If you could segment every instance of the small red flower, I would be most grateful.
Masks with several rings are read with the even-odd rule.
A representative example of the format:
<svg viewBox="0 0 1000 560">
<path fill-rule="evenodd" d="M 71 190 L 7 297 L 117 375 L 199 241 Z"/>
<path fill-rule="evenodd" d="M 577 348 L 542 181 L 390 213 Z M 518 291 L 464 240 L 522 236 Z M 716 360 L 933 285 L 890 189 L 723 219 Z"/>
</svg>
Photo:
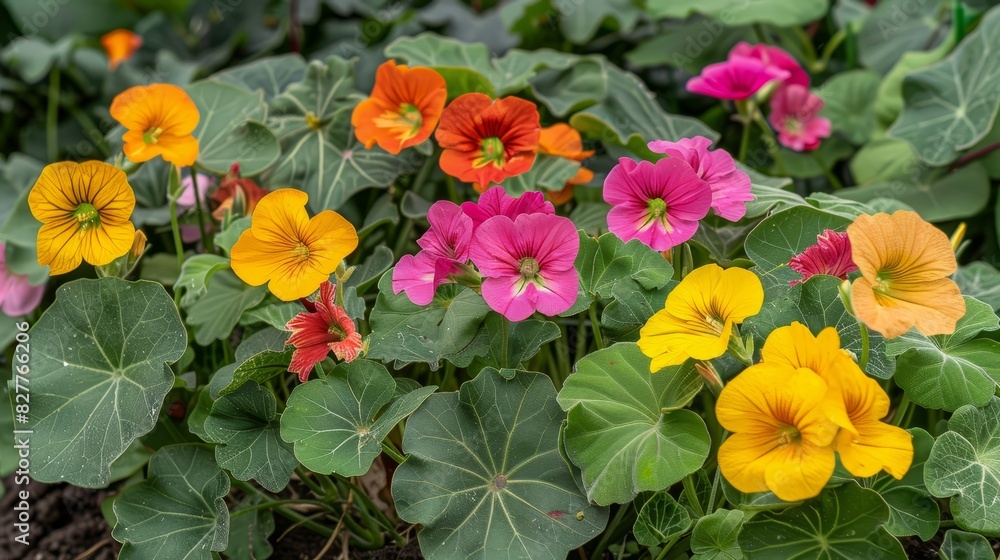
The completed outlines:
<svg viewBox="0 0 1000 560">
<path fill-rule="evenodd" d="M 309 311 L 299 313 L 286 324 L 286 330 L 293 333 L 285 343 L 296 347 L 288 370 L 298 374 L 300 381 L 305 382 L 316 364 L 323 361 L 331 350 L 339 360 L 350 362 L 357 358 L 362 348 L 362 340 L 353 321 L 343 308 L 334 303 L 336 286 L 327 280 L 320 287 L 320 295 L 315 301 L 306 306 Z"/>
<path fill-rule="evenodd" d="M 846 280 L 849 273 L 858 270 L 852 259 L 851 245 L 847 233 L 828 230 L 817 236 L 817 243 L 809 247 L 804 251 L 790 260 L 789 267 L 802 275 L 802 279 L 789 281 L 791 286 L 807 280 L 814 275 L 821 274 L 839 277 L 841 280 Z"/>
</svg>

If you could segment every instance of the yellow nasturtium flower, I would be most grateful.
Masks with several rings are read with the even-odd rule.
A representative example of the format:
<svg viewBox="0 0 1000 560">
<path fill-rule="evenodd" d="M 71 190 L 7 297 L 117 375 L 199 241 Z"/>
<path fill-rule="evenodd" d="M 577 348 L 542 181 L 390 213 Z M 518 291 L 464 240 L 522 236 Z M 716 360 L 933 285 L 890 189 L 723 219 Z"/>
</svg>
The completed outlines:
<svg viewBox="0 0 1000 560">
<path fill-rule="evenodd" d="M 32 215 L 43 224 L 37 235 L 37 256 L 40 266 L 49 265 L 51 275 L 64 274 L 77 268 L 83 259 L 94 266 L 103 266 L 128 252 L 134 240 L 135 230 L 130 218 L 135 206 L 135 196 L 124 172 L 109 164 L 99 161 L 88 161 L 83 163 L 67 162 L 54 163 L 45 167 L 29 194 L 28 201 Z"/>
<path fill-rule="evenodd" d="M 123 137 L 124 143 L 123 150 L 127 158 L 134 162 L 145 162 L 159 155 L 166 161 L 180 167 L 193 165 L 199 154 L 198 140 L 192 135 L 200 119 L 200 113 L 194 102 L 182 88 L 169 84 L 153 84 L 148 86 L 134 86 L 117 95 L 113 100 L 110 109 L 111 116 L 127 129 Z"/>
<path fill-rule="evenodd" d="M 693 270 L 668 294 L 664 309 L 653 315 L 641 329 L 638 344 L 643 353 L 652 359 L 650 368 L 652 373 L 668 366 L 681 364 L 690 357 L 699 360 L 715 359 L 725 353 L 733 330 L 733 326 L 758 313 L 762 307 L 764 296 L 761 282 L 753 272 L 738 268 L 723 269 L 714 263 Z"/>
<path fill-rule="evenodd" d="M 311 295 L 328 279 L 343 259 L 357 248 L 358 238 L 355 228 L 344 218 L 332 210 L 323 211 L 310 219 L 305 207 L 308 200 L 307 193 L 294 189 L 279 189 L 264 196 L 255 207 L 251 220 L 251 228 L 243 232 L 231 252 L 231 265 L 236 275 L 249 285 L 258 286 L 267 283 L 270 291 L 281 300 L 291 301 Z"/>
<path fill-rule="evenodd" d="M 949 239 L 943 232 L 913 212 L 900 210 L 890 215 L 883 213 L 859 216 L 847 229 L 852 249 L 852 256 L 862 275 L 852 284 L 851 297 L 854 313 L 863 324 L 889 338 L 899 337 L 913 327 L 926 336 L 954 333 L 957 321 L 965 315 L 965 304 L 957 284 L 948 277 L 957 270 L 957 262 Z"/>
</svg>

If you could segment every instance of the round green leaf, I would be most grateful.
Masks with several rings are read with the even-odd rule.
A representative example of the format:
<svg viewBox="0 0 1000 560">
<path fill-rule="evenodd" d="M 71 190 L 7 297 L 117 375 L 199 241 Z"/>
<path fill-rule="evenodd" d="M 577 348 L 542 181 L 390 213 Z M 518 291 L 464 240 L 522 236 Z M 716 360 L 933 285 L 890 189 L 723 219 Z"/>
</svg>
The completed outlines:
<svg viewBox="0 0 1000 560">
<path fill-rule="evenodd" d="M 953 277 L 954 281 L 959 285 L 963 294 L 974 298 L 989 305 L 995 311 L 1000 310 L 1000 272 L 995 267 L 984 261 L 977 261 L 960 267 Z"/>
<path fill-rule="evenodd" d="M 694 13 L 699 13 L 711 16 L 732 26 L 756 23 L 766 23 L 781 26 L 801 25 L 822 18 L 828 9 L 828 0 L 747 0 L 736 5 L 730 0 L 649 0 L 647 11 L 655 18 L 669 17 L 679 19 L 683 19 Z"/>
<path fill-rule="evenodd" d="M 744 518 L 744 512 L 740 510 L 729 510 L 721 509 L 699 519 L 691 535 L 691 549 L 695 554 L 692 560 L 742 560 L 744 557 L 738 541 Z"/>
<path fill-rule="evenodd" d="M 1000 398 L 994 397 L 987 405 L 979 408 L 969 405 L 959 408 L 948 422 L 949 431 L 940 436 L 935 442 L 924 469 L 924 481 L 930 493 L 939 498 L 951 497 L 951 511 L 958 525 L 963 528 L 991 536 L 1000 536 L 1000 510 L 995 505 L 1000 502 Z"/>
<path fill-rule="evenodd" d="M 429 560 L 461 558 L 521 558 L 560 560 L 605 529 L 607 509 L 592 506 L 580 491 L 573 472 L 560 453 L 558 443 L 563 414 L 556 402 L 556 392 L 548 376 L 520 371 L 510 381 L 490 367 L 462 385 L 459 392 L 433 394 L 408 421 L 402 447 L 410 456 L 396 471 L 391 490 L 400 517 L 409 522 L 425 525 L 418 535 L 422 551 Z"/>
<path fill-rule="evenodd" d="M 885 527 L 889 532 L 898 537 L 917 535 L 925 542 L 929 540 L 937 533 L 940 523 L 940 512 L 937 502 L 930 496 L 924 483 L 924 466 L 930 454 L 934 439 L 930 434 L 919 428 L 913 428 L 909 430 L 913 437 L 914 456 L 910 468 L 900 481 L 884 472 L 862 482 L 864 486 L 878 492 L 890 507 L 890 517 Z"/>
<path fill-rule="evenodd" d="M 295 456 L 311 471 L 323 473 L 336 473 L 346 476 L 359 476 L 367 473 L 374 459 L 381 453 L 381 443 L 395 425 L 408 416 L 435 390 L 435 386 L 421 388 L 397 398 L 384 414 L 375 419 L 381 409 L 392 400 L 397 387 L 392 377 L 381 364 L 367 360 L 357 360 L 350 363 L 340 363 L 326 378 L 297 385 L 289 398 L 281 419 L 281 437 L 286 441 L 293 443 Z"/>
<path fill-rule="evenodd" d="M 230 479 L 216 464 L 211 452 L 203 447 L 194 445 L 170 445 L 160 449 L 150 460 L 148 477 L 145 481 L 128 487 L 114 502 L 113 510 L 118 521 L 112 533 L 113 538 L 124 544 L 118 558 L 122 560 L 211 560 L 214 552 L 225 550 L 229 539 L 229 514 L 224 498 L 230 491 Z"/>
<path fill-rule="evenodd" d="M 218 81 L 237 85 L 251 91 L 258 90 L 262 92 L 266 102 L 270 102 L 274 97 L 282 93 L 291 84 L 302 80 L 306 67 L 306 62 L 299 53 L 289 53 L 281 55 L 262 58 L 242 65 L 231 67 L 212 76 Z"/>
<path fill-rule="evenodd" d="M 629 502 L 641 491 L 658 491 L 666 488 L 701 467 L 708 455 L 710 438 L 704 423 L 696 413 L 683 409 L 702 387 L 702 380 L 690 363 L 649 374 L 650 361 L 633 343 L 620 343 L 591 354 L 578 362 L 576 371 L 565 382 L 558 398 L 560 406 L 569 413 L 564 438 L 567 455 L 581 469 L 588 498 L 600 505 Z"/>
<path fill-rule="evenodd" d="M 267 116 L 267 106 L 260 91 L 252 92 L 234 85 L 213 80 L 205 80 L 187 86 L 187 92 L 198 108 L 201 117 L 194 133 L 199 142 L 198 164 L 218 174 L 226 173 L 233 163 L 239 163 L 241 173 L 245 176 L 256 175 L 274 163 L 280 155 L 280 148 L 276 136 L 263 124 Z"/>
<path fill-rule="evenodd" d="M 993 560 L 994 551 L 989 541 L 982 535 L 955 530 L 948 530 L 945 535 L 940 551 L 940 557 L 944 560 Z"/>
<path fill-rule="evenodd" d="M 859 145 L 864 143 L 869 139 L 877 124 L 874 106 L 876 95 L 881 79 L 877 73 L 867 70 L 855 70 L 837 74 L 823 84 L 819 94 L 825 103 L 822 114 L 831 121 L 834 129 L 844 133 L 850 142 Z"/>
<path fill-rule="evenodd" d="M 692 523 L 688 510 L 682 506 L 670 495 L 664 492 L 658 492 L 643 505 L 635 522 L 633 530 L 636 540 L 640 545 L 649 547 L 664 543 L 682 534 L 688 530 Z"/>
<path fill-rule="evenodd" d="M 207 284 L 207 289 L 204 294 L 184 306 L 187 313 L 187 323 L 195 329 L 195 341 L 205 347 L 216 340 L 221 340 L 229 337 L 244 311 L 261 302 L 267 293 L 266 285 L 251 287 L 241 280 L 230 270 L 220 270 L 211 276 Z"/>
<path fill-rule="evenodd" d="M 580 274 L 581 286 L 586 293 L 603 298 L 611 298 L 614 288 L 625 285 L 634 290 L 655 290 L 667 285 L 673 274 L 673 269 L 663 256 L 638 240 L 624 242 L 613 233 L 605 233 L 596 240 L 580 230 L 580 248 L 575 265 Z"/>
<path fill-rule="evenodd" d="M 806 558 L 818 560 L 855 560 L 861 558 L 877 558 L 887 560 L 906 560 L 906 555 L 899 541 L 882 527 L 889 518 L 889 508 L 876 492 L 862 488 L 852 481 L 838 487 L 825 489 L 819 497 L 780 513 L 764 512 L 745 522 L 739 538 L 739 544 L 748 560 L 787 560 L 791 558 Z"/>
<path fill-rule="evenodd" d="M 276 413 L 276 400 L 271 391 L 253 382 L 248 382 L 229 394 L 223 395 L 213 404 L 211 412 L 204 422 L 204 430 L 212 442 L 216 442 L 215 455 L 220 467 L 230 470 L 238 480 L 255 480 L 270 492 L 278 492 L 286 486 L 298 462 L 293 454 L 291 445 L 279 438 L 279 423 Z"/>
<path fill-rule="evenodd" d="M 907 0 L 882 0 L 875 7 L 861 25 L 857 35 L 858 48 L 861 62 L 866 66 L 882 74 L 888 72 L 905 53 L 926 50 L 944 35 L 952 35 L 947 31 L 938 29 L 941 24 L 937 16 L 945 3 L 941 0 L 911 2 Z"/>
<path fill-rule="evenodd" d="M 32 478 L 46 482 L 66 481 L 82 487 L 102 487 L 110 481 L 110 464 L 123 453 L 133 441 L 153 429 L 165 396 L 173 384 L 174 376 L 167 365 L 180 358 L 187 345 L 186 333 L 172 300 L 161 285 L 147 281 L 131 282 L 109 276 L 100 280 L 78 280 L 61 286 L 56 293 L 56 300 L 31 330 L 30 369 L 32 436 Z"/>
</svg>

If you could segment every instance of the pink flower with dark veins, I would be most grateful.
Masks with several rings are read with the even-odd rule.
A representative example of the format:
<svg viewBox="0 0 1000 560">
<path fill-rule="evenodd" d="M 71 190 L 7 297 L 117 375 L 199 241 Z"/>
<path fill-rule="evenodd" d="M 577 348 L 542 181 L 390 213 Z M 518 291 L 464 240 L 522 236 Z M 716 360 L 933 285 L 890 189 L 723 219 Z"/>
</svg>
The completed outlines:
<svg viewBox="0 0 1000 560">
<path fill-rule="evenodd" d="M 813 276 L 818 274 L 834 276 L 846 281 L 849 273 L 858 270 L 852 259 L 852 254 L 850 241 L 846 232 L 838 232 L 827 229 L 817 237 L 817 243 L 791 259 L 788 265 L 792 270 L 802 275 L 802 279 L 790 281 L 790 287 L 806 281 Z"/>
</svg>

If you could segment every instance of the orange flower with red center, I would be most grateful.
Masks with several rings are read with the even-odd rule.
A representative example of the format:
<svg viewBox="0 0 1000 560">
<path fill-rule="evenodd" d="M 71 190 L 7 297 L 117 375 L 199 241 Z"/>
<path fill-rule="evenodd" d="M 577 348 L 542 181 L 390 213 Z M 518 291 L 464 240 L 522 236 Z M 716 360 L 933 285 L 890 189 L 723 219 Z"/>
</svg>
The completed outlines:
<svg viewBox="0 0 1000 560">
<path fill-rule="evenodd" d="M 423 67 L 409 68 L 391 60 L 382 64 L 377 70 L 375 84 L 370 97 L 357 105 L 352 114 L 352 122 L 357 137 L 369 150 L 376 142 L 383 149 L 393 154 L 398 154 L 404 149 L 418 144 L 429 138 L 441 116 L 447 96 L 447 89 L 445 79 L 432 69 Z"/>
<path fill-rule="evenodd" d="M 143 42 L 141 36 L 127 29 L 116 29 L 102 36 L 100 41 L 109 59 L 109 68 L 114 71 L 121 62 L 128 61 L 141 46 Z"/>
<path fill-rule="evenodd" d="M 485 94 L 477 93 L 468 93 L 458 97 L 444 109 L 435 137 L 444 150 L 440 160 L 440 168 L 446 173 L 461 180 L 486 186 L 528 171 L 534 162 L 540 135 L 540 117 L 536 106 L 531 102 L 515 97 L 506 97 L 495 101 Z"/>
<path fill-rule="evenodd" d="M 115 97 L 110 108 L 111 115 L 128 130 L 123 136 L 125 156 L 135 163 L 147 161 L 159 155 L 166 161 L 180 167 L 193 165 L 199 154 L 198 141 L 192 135 L 200 119 L 200 114 L 195 104 L 182 88 L 169 84 L 155 84 L 148 86 L 136 86 L 126 90 Z"/>
<path fill-rule="evenodd" d="M 539 152 L 543 154 L 562 157 L 576 161 L 582 161 L 594 155 L 594 150 L 584 150 L 581 135 L 577 130 L 564 123 L 558 123 L 541 129 L 539 144 Z M 545 193 L 548 200 L 557 205 L 565 203 L 572 199 L 574 187 L 588 183 L 594 178 L 594 172 L 581 165 L 575 176 L 568 180 L 564 188 L 559 191 L 549 191 Z"/>
</svg>

